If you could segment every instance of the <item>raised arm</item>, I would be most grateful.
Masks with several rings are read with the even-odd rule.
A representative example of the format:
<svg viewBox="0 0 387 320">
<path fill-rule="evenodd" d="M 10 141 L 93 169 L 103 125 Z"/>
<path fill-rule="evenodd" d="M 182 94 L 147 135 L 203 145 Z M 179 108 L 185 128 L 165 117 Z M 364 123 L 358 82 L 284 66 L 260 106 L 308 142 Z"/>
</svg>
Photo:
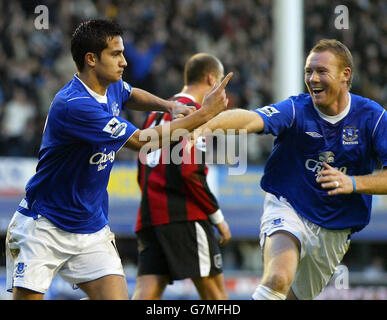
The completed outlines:
<svg viewBox="0 0 387 320">
<path fill-rule="evenodd" d="M 143 146 L 147 144 L 149 147 L 156 148 L 160 147 L 164 144 L 170 143 L 172 135 L 178 130 L 180 136 L 184 131 L 188 136 L 189 132 L 206 122 L 227 108 L 228 101 L 224 89 L 233 74 L 234 73 L 229 73 L 218 86 L 214 87 L 205 97 L 201 108 L 185 118 L 181 118 L 171 122 L 151 128 L 136 131 L 124 146 L 131 149 L 138 150 Z"/>
</svg>

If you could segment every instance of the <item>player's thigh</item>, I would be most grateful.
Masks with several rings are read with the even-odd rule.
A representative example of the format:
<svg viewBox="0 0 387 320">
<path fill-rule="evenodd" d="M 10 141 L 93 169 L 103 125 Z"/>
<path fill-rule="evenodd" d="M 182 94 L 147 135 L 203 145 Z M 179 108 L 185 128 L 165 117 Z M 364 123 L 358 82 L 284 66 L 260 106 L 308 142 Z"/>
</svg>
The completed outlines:
<svg viewBox="0 0 387 320">
<path fill-rule="evenodd" d="M 305 235 L 305 228 L 303 222 L 290 204 L 282 197 L 279 198 L 267 192 L 265 199 L 264 206 L 264 212 L 261 219 L 261 223 L 260 244 L 263 251 L 264 259 L 264 281 L 268 277 L 272 278 L 274 274 L 278 278 L 283 277 L 288 278 L 289 282 L 294 276 L 300 259 L 304 255 L 303 242 Z"/>
<path fill-rule="evenodd" d="M 292 285 L 293 292 L 298 299 L 307 300 L 316 298 L 317 296 L 329 282 L 348 249 L 350 244 L 350 230 L 328 230 L 306 221 L 306 225 L 309 229 L 309 236 L 305 243 L 305 248 L 306 254 L 300 262 L 295 279 Z"/>
<path fill-rule="evenodd" d="M 42 293 L 40 293 L 27 289 L 19 287 L 14 287 L 13 290 L 13 300 L 43 300 L 44 296 Z"/>
<path fill-rule="evenodd" d="M 142 275 L 137 277 L 135 290 L 132 297 L 133 300 L 157 300 L 161 299 L 163 293 L 166 287 L 170 281 L 167 275 L 148 274 Z"/>
<path fill-rule="evenodd" d="M 169 272 L 168 263 L 164 253 L 163 248 L 160 244 L 154 229 L 154 227 L 149 227 L 136 232 L 137 240 L 138 259 L 137 270 L 137 276 L 139 277 L 149 275 L 168 276 Z"/>
<path fill-rule="evenodd" d="M 128 291 L 126 280 L 124 276 L 116 275 L 108 275 L 101 278 L 91 281 L 85 283 L 77 284 L 88 296 L 92 300 L 129 300 Z"/>
<path fill-rule="evenodd" d="M 110 230 L 108 225 L 95 233 L 87 234 L 72 234 L 78 244 L 76 249 L 72 255 L 61 268 L 58 273 L 64 280 L 70 283 L 74 286 L 82 287 L 91 290 L 95 287 L 102 289 L 105 285 L 108 292 L 112 288 L 117 288 L 117 292 L 124 300 L 127 294 L 122 295 L 121 292 L 127 290 L 125 275 L 119 254 L 115 244 L 114 235 Z M 110 292 L 106 293 L 110 296 Z"/>
<path fill-rule="evenodd" d="M 12 291 L 14 287 L 28 289 L 28 291 L 15 289 L 19 292 L 15 297 L 25 296 L 29 292 L 32 297 L 37 293 L 44 294 L 48 289 L 54 276 L 68 257 L 62 245 L 62 237 L 60 231 L 45 218 L 40 216 L 36 219 L 24 215 L 20 213 L 16 212 L 12 219 L 7 233 L 6 242 L 7 287 L 7 291 Z"/>
<path fill-rule="evenodd" d="M 300 257 L 300 243 L 296 237 L 287 231 L 278 231 L 266 237 L 263 252 L 264 268 L 264 272 L 262 280 L 263 283 L 272 287 L 289 287 L 295 277 Z"/>
<path fill-rule="evenodd" d="M 201 299 L 206 300 L 223 300 L 228 299 L 228 297 L 225 285 L 224 277 L 223 273 L 212 276 L 205 277 L 191 278 L 198 292 Z"/>
</svg>

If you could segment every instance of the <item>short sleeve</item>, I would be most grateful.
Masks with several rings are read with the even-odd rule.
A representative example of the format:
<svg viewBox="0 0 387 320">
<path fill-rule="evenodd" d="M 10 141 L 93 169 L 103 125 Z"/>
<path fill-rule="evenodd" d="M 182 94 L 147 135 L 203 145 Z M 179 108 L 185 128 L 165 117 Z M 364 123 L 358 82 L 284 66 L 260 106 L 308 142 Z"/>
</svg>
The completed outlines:
<svg viewBox="0 0 387 320">
<path fill-rule="evenodd" d="M 121 90 L 122 98 L 122 104 L 123 106 L 130 97 L 132 92 L 132 86 L 130 84 L 123 80 L 121 80 L 122 82 Z"/>
<path fill-rule="evenodd" d="M 261 116 L 264 122 L 264 134 L 270 134 L 276 136 L 280 135 L 283 131 L 291 127 L 294 121 L 295 117 L 295 110 L 293 101 L 290 98 L 278 103 L 265 106 L 254 110 L 256 112 Z"/>
<path fill-rule="evenodd" d="M 66 107 L 68 107 L 66 118 L 66 134 L 73 138 L 93 144 L 109 145 L 118 151 L 137 129 L 133 124 L 120 117 L 111 115 L 111 114 L 103 110 L 102 106 L 93 103 L 83 104 L 81 107 L 72 103 Z"/>
<path fill-rule="evenodd" d="M 373 136 L 374 148 L 377 154 L 378 158 L 382 163 L 382 167 L 387 167 L 387 114 L 385 110 L 384 109 L 376 124 L 375 128 L 373 132 Z"/>
</svg>

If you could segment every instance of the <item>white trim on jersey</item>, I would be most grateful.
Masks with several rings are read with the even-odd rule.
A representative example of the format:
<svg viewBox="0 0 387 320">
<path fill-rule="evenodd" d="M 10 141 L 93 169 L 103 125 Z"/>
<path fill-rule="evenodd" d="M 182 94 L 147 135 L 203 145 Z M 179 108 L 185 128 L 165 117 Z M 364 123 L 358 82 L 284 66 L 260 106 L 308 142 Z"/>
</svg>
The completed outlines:
<svg viewBox="0 0 387 320">
<path fill-rule="evenodd" d="M 192 95 L 185 93 L 178 93 L 174 95 L 173 98 L 177 98 L 184 97 L 189 99 L 193 101 L 194 102 L 196 102 L 194 97 Z"/>
<path fill-rule="evenodd" d="M 75 97 L 73 98 L 72 98 L 66 101 L 67 102 L 78 99 L 90 99 L 90 97 Z"/>
<path fill-rule="evenodd" d="M 290 99 L 292 103 L 293 113 L 293 118 L 291 123 L 290 126 L 291 128 L 293 126 L 295 119 L 295 108 L 294 101 L 291 99 Z"/>
<path fill-rule="evenodd" d="M 203 277 L 209 276 L 210 271 L 211 267 L 210 253 L 209 249 L 209 245 L 206 233 L 202 227 L 198 222 L 195 222 L 196 233 L 197 237 L 198 253 L 199 260 L 200 276 Z"/>
<path fill-rule="evenodd" d="M 385 113 L 385 110 L 383 110 L 376 124 L 372 133 L 372 137 L 374 136 L 376 129 L 380 122 L 384 113 Z"/>
</svg>

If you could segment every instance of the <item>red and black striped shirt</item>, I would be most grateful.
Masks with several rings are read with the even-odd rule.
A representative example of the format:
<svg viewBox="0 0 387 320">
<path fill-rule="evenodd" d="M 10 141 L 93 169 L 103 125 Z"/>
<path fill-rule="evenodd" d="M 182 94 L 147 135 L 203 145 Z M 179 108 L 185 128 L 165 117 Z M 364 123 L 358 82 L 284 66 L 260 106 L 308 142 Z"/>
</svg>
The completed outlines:
<svg viewBox="0 0 387 320">
<path fill-rule="evenodd" d="M 216 198 L 210 190 L 207 181 L 208 168 L 204 161 L 194 161 L 198 154 L 204 159 L 204 153 L 196 149 L 187 154 L 184 148 L 180 148 L 182 163 L 178 164 L 173 163 L 171 154 L 174 146 L 178 143 L 184 143 L 184 139 L 183 141 L 172 144 L 148 155 L 146 164 L 141 163 L 142 161 L 138 161 L 138 181 L 142 194 L 136 225 L 136 232 L 146 227 L 172 223 L 182 221 L 200 220 L 208 219 L 208 215 L 216 212 L 219 208 Z M 156 126 L 165 122 L 171 121 L 170 114 L 166 113 L 153 112 L 147 117 L 144 128 Z M 172 99 L 187 105 L 191 105 L 199 109 L 201 106 L 192 100 L 188 95 L 177 94 Z M 167 155 L 171 161 L 165 165 Z M 189 161 L 184 161 L 187 157 L 191 160 Z"/>
</svg>

